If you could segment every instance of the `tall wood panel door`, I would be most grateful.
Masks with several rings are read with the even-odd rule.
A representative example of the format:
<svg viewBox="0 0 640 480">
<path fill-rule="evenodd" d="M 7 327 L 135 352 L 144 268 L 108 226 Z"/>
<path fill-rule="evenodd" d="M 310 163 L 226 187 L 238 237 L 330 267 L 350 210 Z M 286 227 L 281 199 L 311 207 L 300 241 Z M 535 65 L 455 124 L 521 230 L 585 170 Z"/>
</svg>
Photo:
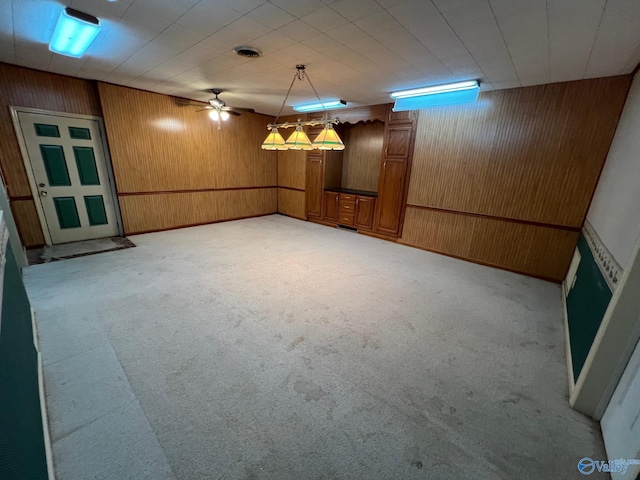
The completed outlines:
<svg viewBox="0 0 640 480">
<path fill-rule="evenodd" d="M 383 163 L 383 167 L 380 177 L 378 194 L 376 222 L 376 232 L 387 235 L 396 236 L 399 230 L 402 210 L 405 187 L 405 182 L 407 170 L 407 159 L 386 159 Z"/>
<path fill-rule="evenodd" d="M 20 131 L 35 185 L 36 198 L 40 203 L 44 217 L 44 226 L 48 232 L 52 243 L 56 244 L 115 236 L 120 233 L 111 181 L 98 120 L 48 114 L 17 111 Z"/>
<path fill-rule="evenodd" d="M 307 157 L 305 191 L 306 189 L 305 204 L 307 218 L 308 217 L 319 219 L 322 217 L 322 199 L 324 183 L 323 168 L 323 155 L 314 154 L 308 154 Z"/>
</svg>

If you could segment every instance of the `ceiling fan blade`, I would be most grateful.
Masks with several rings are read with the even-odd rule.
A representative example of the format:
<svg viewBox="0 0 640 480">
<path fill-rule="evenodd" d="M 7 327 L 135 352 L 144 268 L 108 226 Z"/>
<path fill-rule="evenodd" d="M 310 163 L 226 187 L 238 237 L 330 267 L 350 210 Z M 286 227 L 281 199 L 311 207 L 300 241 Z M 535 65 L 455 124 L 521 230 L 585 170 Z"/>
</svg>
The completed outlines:
<svg viewBox="0 0 640 480">
<path fill-rule="evenodd" d="M 195 111 L 197 112 L 206 111 L 214 109 L 212 108 L 214 107 L 207 106 L 201 109 Z"/>
<path fill-rule="evenodd" d="M 227 110 L 229 114 L 236 116 L 240 116 L 242 114 L 234 110 L 229 109 L 231 110 Z"/>
</svg>

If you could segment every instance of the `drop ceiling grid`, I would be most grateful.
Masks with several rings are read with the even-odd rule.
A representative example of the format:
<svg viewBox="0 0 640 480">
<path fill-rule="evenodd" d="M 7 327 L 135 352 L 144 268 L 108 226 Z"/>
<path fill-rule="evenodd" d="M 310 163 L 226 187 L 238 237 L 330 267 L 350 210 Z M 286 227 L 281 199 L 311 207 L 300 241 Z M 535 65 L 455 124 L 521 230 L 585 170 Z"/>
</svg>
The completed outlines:
<svg viewBox="0 0 640 480">
<path fill-rule="evenodd" d="M 225 98 L 239 101 L 238 107 L 259 105 L 264 113 L 276 114 L 297 63 L 306 63 L 321 95 L 332 95 L 360 105 L 387 102 L 390 90 L 478 77 L 485 90 L 629 73 L 640 60 L 640 33 L 636 19 L 640 17 L 640 2 L 627 0 L 551 0 L 117 0 L 72 0 L 69 6 L 101 17 L 104 30 L 82 60 L 53 55 L 46 47 L 61 6 L 52 0 L 40 2 L 0 0 L 0 60 L 68 75 L 97 79 L 164 93 L 172 92 L 203 101 L 211 96 L 205 90 L 214 86 L 228 90 Z M 230 52 L 238 44 L 249 44 L 263 51 L 262 59 L 243 59 Z M 296 95 L 304 102 L 315 96 L 310 92 Z"/>
</svg>

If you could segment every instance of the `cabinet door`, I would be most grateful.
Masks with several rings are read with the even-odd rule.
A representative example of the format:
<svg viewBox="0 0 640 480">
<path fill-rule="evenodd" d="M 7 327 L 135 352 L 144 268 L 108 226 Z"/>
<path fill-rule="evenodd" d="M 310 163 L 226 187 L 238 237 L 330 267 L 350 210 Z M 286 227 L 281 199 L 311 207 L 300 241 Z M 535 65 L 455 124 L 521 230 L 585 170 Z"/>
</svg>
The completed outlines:
<svg viewBox="0 0 640 480">
<path fill-rule="evenodd" d="M 407 159 L 409 155 L 411 147 L 411 141 L 413 126 L 412 124 L 405 124 L 401 125 L 392 125 L 387 127 L 386 135 L 385 158 L 398 158 Z"/>
<path fill-rule="evenodd" d="M 339 203 L 339 193 L 331 192 L 324 192 L 324 220 L 336 222 L 338 221 Z"/>
<path fill-rule="evenodd" d="M 404 190 L 407 163 L 406 159 L 400 160 L 394 160 L 388 159 L 384 161 L 379 184 L 378 199 L 378 204 L 376 218 L 376 232 L 383 234 L 396 236 L 398 234 Z"/>
<path fill-rule="evenodd" d="M 306 177 L 305 188 L 306 192 L 305 197 L 305 206 L 307 217 L 321 218 L 322 214 L 323 173 L 323 157 L 320 155 L 313 156 L 307 154 Z"/>
<path fill-rule="evenodd" d="M 372 230 L 373 228 L 375 198 L 358 196 L 356 199 L 355 226 L 360 229 Z"/>
</svg>

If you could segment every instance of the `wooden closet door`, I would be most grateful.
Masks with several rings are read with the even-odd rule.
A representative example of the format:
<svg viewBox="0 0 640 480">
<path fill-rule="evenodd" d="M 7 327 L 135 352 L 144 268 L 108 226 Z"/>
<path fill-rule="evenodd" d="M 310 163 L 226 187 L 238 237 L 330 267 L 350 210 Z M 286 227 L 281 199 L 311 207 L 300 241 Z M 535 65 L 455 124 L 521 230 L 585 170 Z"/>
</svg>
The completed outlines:
<svg viewBox="0 0 640 480">
<path fill-rule="evenodd" d="M 380 178 L 377 205 L 376 228 L 376 232 L 389 235 L 396 236 L 399 230 L 404 191 L 407 168 L 407 159 L 387 159 L 383 162 L 383 166 Z"/>
<path fill-rule="evenodd" d="M 307 217 L 312 217 L 320 219 L 322 216 L 322 205 L 323 185 L 324 181 L 323 176 L 323 154 L 317 155 L 308 154 L 307 157 L 305 191 L 305 207 Z"/>
</svg>

